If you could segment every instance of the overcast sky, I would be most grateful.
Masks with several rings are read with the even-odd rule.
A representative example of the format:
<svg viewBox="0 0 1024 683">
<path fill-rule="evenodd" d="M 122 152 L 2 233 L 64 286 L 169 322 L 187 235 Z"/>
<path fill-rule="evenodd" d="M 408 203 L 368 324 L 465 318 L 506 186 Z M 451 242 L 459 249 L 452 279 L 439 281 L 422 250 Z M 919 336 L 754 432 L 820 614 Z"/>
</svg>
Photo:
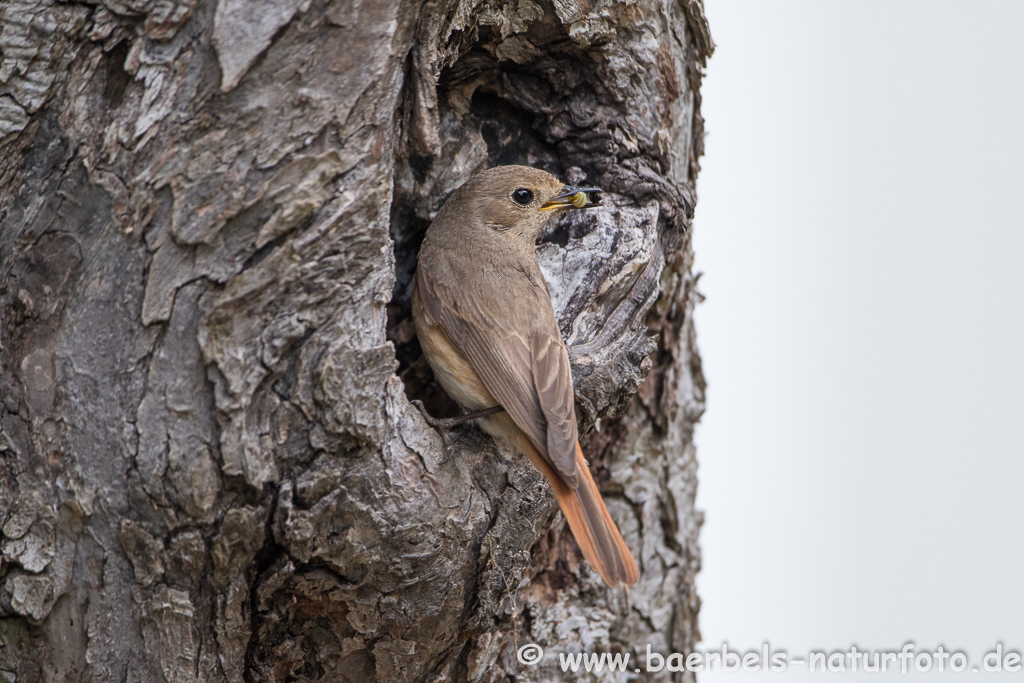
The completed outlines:
<svg viewBox="0 0 1024 683">
<path fill-rule="evenodd" d="M 702 535 L 701 648 L 759 649 L 764 641 L 796 658 L 810 650 L 899 649 L 909 640 L 920 650 L 962 650 L 971 658 L 965 677 L 998 642 L 1019 652 L 1024 648 L 1024 2 L 793 1 L 707 0 L 706 10 L 717 47 L 702 88 L 707 137 L 695 224 L 696 261 L 706 299 L 695 316 L 708 387 L 707 411 L 697 432 L 700 486 L 697 505 L 707 513 Z M 702 683 L 757 677 L 743 672 L 700 674 Z M 798 681 L 808 678 L 795 667 L 774 679 Z M 843 680 L 884 676 L 846 673 Z"/>
</svg>

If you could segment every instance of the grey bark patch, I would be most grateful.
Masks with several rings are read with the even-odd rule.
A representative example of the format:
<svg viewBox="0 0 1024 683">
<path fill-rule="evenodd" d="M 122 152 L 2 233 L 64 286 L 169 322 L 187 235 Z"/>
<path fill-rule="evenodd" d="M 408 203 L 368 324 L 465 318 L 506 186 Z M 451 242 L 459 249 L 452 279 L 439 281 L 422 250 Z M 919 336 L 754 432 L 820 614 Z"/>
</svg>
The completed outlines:
<svg viewBox="0 0 1024 683">
<path fill-rule="evenodd" d="M 243 0 L 218 0 L 213 36 L 222 73 L 221 91 L 226 92 L 234 88 L 255 60 L 269 45 L 274 34 L 292 19 L 295 13 L 308 7 L 310 0 L 291 0 L 254 3 Z"/>
<path fill-rule="evenodd" d="M 164 552 L 164 545 L 160 540 L 155 538 L 147 532 L 138 524 L 130 520 L 122 520 L 120 527 L 120 537 L 121 543 L 133 567 L 136 580 L 140 585 L 147 587 L 151 586 L 163 577 L 164 570 L 163 560 Z"/>
<path fill-rule="evenodd" d="M 2 546 L 3 558 L 5 562 L 17 564 L 26 570 L 33 573 L 40 573 L 44 571 L 53 559 L 56 548 L 56 517 L 49 508 L 43 508 L 44 515 L 34 521 L 28 531 L 17 539 L 6 539 Z"/>
<path fill-rule="evenodd" d="M 26 574 L 15 574 L 9 581 L 11 595 L 9 601 L 14 612 L 26 616 L 35 621 L 41 621 L 46 615 L 48 611 L 43 608 L 52 595 L 52 582 L 47 576 L 37 576 Z"/>
<path fill-rule="evenodd" d="M 188 592 L 161 586 L 151 596 L 142 602 L 141 617 L 143 637 L 148 649 L 157 654 L 164 679 L 170 683 L 189 683 L 199 680 L 195 674 L 196 646 L 192 634 L 192 624 L 195 614 Z"/>
<path fill-rule="evenodd" d="M 9 134 L 23 131 L 28 122 L 28 114 L 23 107 L 18 104 L 10 95 L 0 95 L 0 142 Z"/>
</svg>

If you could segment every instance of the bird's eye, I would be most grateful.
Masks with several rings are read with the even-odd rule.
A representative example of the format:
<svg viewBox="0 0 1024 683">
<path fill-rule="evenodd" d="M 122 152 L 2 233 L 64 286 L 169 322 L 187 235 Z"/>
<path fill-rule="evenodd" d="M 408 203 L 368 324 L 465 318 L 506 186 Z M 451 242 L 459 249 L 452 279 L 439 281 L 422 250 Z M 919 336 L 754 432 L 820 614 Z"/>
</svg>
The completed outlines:
<svg viewBox="0 0 1024 683">
<path fill-rule="evenodd" d="M 533 201 L 534 197 L 533 193 L 531 190 L 524 188 L 520 188 L 513 191 L 511 195 L 513 201 L 522 206 L 528 206 Z"/>
</svg>

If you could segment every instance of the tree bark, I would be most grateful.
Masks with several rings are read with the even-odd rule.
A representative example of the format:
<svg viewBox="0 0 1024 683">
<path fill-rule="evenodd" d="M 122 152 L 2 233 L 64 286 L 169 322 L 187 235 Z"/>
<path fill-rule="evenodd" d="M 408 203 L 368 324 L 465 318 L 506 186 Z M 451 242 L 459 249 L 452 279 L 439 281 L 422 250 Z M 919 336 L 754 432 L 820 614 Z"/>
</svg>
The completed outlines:
<svg viewBox="0 0 1024 683">
<path fill-rule="evenodd" d="M 584 1 L 472 0 L 2 0 L 0 21 L 0 681 L 454 681 L 561 680 L 558 652 L 629 651 L 631 677 L 645 650 L 690 652 L 697 637 L 694 578 L 699 562 L 693 427 L 703 410 L 703 383 L 691 316 L 697 298 L 689 231 L 702 138 L 699 83 L 711 42 L 699 0 Z M 475 172 L 501 163 L 523 163 L 605 188 L 607 207 L 554 220 L 537 250 L 572 357 L 581 439 L 610 506 L 642 569 L 633 588 L 607 589 L 583 561 L 542 478 L 522 456 L 504 450 L 471 425 L 453 431 L 453 459 L 410 401 L 420 398 L 435 415 L 454 415 L 454 406 L 433 381 L 414 337 L 409 305 L 411 278 L 422 233 L 446 196 Z M 548 653 L 537 667 L 517 662 L 518 646 L 539 643 Z"/>
</svg>

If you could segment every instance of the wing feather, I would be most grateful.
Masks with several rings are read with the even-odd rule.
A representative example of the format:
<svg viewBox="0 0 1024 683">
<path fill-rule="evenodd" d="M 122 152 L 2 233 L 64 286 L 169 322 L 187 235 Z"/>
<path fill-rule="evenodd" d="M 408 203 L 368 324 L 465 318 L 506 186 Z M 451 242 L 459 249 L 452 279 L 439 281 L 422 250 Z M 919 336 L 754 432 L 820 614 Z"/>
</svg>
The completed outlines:
<svg viewBox="0 0 1024 683">
<path fill-rule="evenodd" d="M 484 385 L 510 416 L 545 460 L 549 462 L 571 488 L 578 487 L 575 452 L 577 437 L 571 375 L 567 354 L 546 292 L 540 292 L 541 296 L 514 297 L 507 293 L 493 292 L 493 299 L 503 303 L 501 311 L 487 310 L 478 304 L 480 299 L 461 289 L 457 293 L 434 277 L 421 266 L 416 274 L 421 302 L 426 312 L 442 329 L 480 378 Z"/>
<path fill-rule="evenodd" d="M 547 446 L 548 458 L 560 473 L 571 471 L 575 482 L 576 462 L 575 454 L 578 436 L 574 406 L 574 397 L 570 367 L 567 352 L 557 325 L 553 323 L 553 329 L 547 334 L 533 334 L 532 372 L 534 385 L 541 409 L 547 421 Z"/>
</svg>

